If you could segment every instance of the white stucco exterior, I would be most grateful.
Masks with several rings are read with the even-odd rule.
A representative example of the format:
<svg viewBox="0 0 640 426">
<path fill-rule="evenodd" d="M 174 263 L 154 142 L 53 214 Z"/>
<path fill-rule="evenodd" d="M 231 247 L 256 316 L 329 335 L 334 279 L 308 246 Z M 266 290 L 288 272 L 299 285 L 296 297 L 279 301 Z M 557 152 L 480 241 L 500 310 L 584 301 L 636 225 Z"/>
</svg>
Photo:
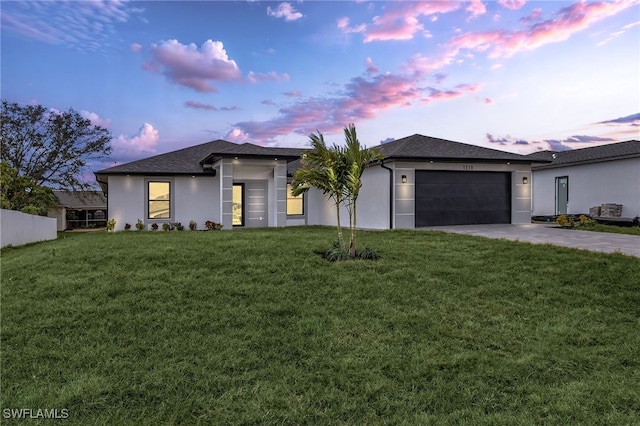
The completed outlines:
<svg viewBox="0 0 640 426">
<path fill-rule="evenodd" d="M 153 222 L 161 226 L 163 222 L 180 222 L 186 229 L 191 220 L 195 221 L 199 229 L 203 229 L 206 221 L 222 223 L 225 229 L 232 229 L 232 189 L 234 183 L 265 182 L 266 188 L 267 208 L 265 226 L 275 227 L 280 226 L 287 226 L 286 203 L 286 160 L 246 160 L 223 159 L 214 165 L 215 176 L 201 175 L 158 176 L 130 175 L 109 175 L 108 180 L 108 218 L 117 220 L 115 230 L 124 230 L 125 224 L 129 222 L 133 230 L 138 219 L 144 222 L 148 230 Z M 149 219 L 147 209 L 147 186 L 149 181 L 170 182 L 171 194 L 170 198 L 171 214 L 170 219 Z"/>
<path fill-rule="evenodd" d="M 531 168 L 529 164 L 463 163 L 415 162 L 390 162 L 385 164 L 392 172 L 380 166 L 369 167 L 363 174 L 363 185 L 358 199 L 357 214 L 357 224 L 359 228 L 372 229 L 389 229 L 390 227 L 402 229 L 415 229 L 415 170 L 469 171 L 471 177 L 474 171 L 506 172 L 511 174 L 511 224 L 525 224 L 531 222 Z M 318 190 L 310 190 L 308 196 L 308 206 L 307 223 L 311 225 L 336 225 L 336 212 L 334 204 Z M 348 226 L 348 216 L 345 208 L 341 208 L 341 223 Z M 390 172 L 393 183 L 393 194 L 391 194 Z M 402 182 L 402 175 L 407 176 L 407 182 Z M 389 217 L 393 210 L 392 223 Z M 391 199 L 393 204 L 391 210 L 389 204 Z"/>
<path fill-rule="evenodd" d="M 622 204 L 622 217 L 632 218 L 640 215 L 640 158 L 625 159 L 537 170 L 533 171 L 533 216 L 557 215 L 556 195 L 556 178 L 563 177 L 568 177 L 568 214 L 588 214 L 591 207 L 607 203 Z"/>
</svg>

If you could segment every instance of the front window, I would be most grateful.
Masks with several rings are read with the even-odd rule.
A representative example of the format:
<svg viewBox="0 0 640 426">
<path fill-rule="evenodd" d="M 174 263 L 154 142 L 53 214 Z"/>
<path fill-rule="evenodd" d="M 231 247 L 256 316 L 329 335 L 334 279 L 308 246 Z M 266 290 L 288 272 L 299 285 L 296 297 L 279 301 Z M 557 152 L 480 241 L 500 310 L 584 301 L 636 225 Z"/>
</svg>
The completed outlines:
<svg viewBox="0 0 640 426">
<path fill-rule="evenodd" d="M 171 219 L 170 196 L 170 182 L 148 182 L 148 219 Z"/>
<path fill-rule="evenodd" d="M 303 195 L 301 194 L 296 196 L 292 195 L 292 185 L 287 183 L 287 215 L 304 215 L 304 208 Z"/>
</svg>

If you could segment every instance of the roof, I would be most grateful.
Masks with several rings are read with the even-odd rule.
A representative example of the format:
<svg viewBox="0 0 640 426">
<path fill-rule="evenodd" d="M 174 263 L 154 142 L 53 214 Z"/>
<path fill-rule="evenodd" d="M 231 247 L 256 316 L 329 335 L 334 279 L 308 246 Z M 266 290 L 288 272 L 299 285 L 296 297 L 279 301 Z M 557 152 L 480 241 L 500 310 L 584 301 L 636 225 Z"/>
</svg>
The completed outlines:
<svg viewBox="0 0 640 426">
<path fill-rule="evenodd" d="M 95 191 L 53 191 L 58 201 L 58 206 L 70 208 L 106 208 L 107 204 L 107 200 L 102 193 Z"/>
<path fill-rule="evenodd" d="M 94 174 L 99 175 L 128 174 L 136 174 L 157 175 L 161 174 L 172 175 L 176 174 L 195 175 L 209 174 L 203 169 L 202 164 L 211 164 L 221 158 L 235 157 L 250 158 L 280 158 L 292 161 L 299 158 L 301 154 L 301 149 L 293 148 L 286 148 L 264 147 L 248 143 L 238 144 L 222 140 L 217 140 L 166 153 L 101 170 Z"/>
<path fill-rule="evenodd" d="M 238 144 L 222 140 L 216 140 L 210 142 L 108 168 L 95 172 L 97 179 L 101 181 L 100 175 L 129 174 L 162 175 L 200 175 L 209 173 L 201 167 L 205 164 L 212 164 L 221 158 L 237 157 L 242 158 L 276 158 L 288 160 L 288 174 L 292 174 L 300 165 L 300 157 L 304 149 L 298 148 L 265 147 L 248 143 Z M 532 163 L 531 158 L 518 154 L 416 134 L 379 146 L 386 159 L 458 161 L 513 162 Z"/>
<path fill-rule="evenodd" d="M 216 140 L 210 142 L 150 157 L 105 169 L 95 172 L 96 175 L 129 174 L 204 174 L 200 161 L 214 152 L 221 151 L 237 146 L 236 144 L 222 140 Z"/>
<path fill-rule="evenodd" d="M 532 160 L 526 156 L 474 145 L 467 144 L 448 140 L 424 136 L 419 134 L 414 135 L 399 139 L 379 146 L 386 159 L 420 160 L 424 160 L 486 162 L 514 162 L 531 163 Z"/>
<path fill-rule="evenodd" d="M 537 152 L 527 156 L 534 159 L 545 159 L 552 161 L 548 164 L 533 165 L 532 169 L 537 170 L 555 168 L 567 166 L 586 164 L 625 159 L 632 158 L 640 158 L 640 141 L 636 140 L 627 141 L 597 146 L 556 152 L 550 151 Z"/>
<path fill-rule="evenodd" d="M 294 161 L 300 157 L 302 150 L 297 148 L 264 147 L 248 143 L 242 144 L 232 144 L 226 148 L 217 150 L 212 152 L 206 157 L 201 160 L 199 164 L 211 163 L 216 161 L 220 158 L 234 156 L 246 158 L 276 158 L 287 159 L 290 161 Z"/>
</svg>

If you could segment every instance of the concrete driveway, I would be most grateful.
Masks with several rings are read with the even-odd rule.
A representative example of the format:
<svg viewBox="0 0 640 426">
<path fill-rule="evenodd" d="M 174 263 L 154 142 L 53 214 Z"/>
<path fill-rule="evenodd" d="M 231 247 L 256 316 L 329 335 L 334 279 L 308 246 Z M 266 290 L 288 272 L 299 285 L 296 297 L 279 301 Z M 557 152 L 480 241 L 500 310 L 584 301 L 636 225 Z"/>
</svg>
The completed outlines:
<svg viewBox="0 0 640 426">
<path fill-rule="evenodd" d="M 609 253 L 618 252 L 640 258 L 640 236 L 585 231 L 558 228 L 557 226 L 545 224 L 526 224 L 522 225 L 499 224 L 495 225 L 466 225 L 422 227 L 421 229 L 480 236 L 491 238 L 514 240 L 539 244 L 551 244 L 566 247 Z"/>
</svg>

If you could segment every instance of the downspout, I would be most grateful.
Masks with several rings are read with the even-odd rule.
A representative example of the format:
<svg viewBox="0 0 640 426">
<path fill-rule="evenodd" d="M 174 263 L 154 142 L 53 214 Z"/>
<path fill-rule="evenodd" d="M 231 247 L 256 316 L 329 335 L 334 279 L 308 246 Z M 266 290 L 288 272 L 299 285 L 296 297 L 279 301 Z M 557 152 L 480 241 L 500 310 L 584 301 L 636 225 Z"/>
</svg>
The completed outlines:
<svg viewBox="0 0 640 426">
<path fill-rule="evenodd" d="M 390 168 L 384 165 L 384 157 L 381 161 L 381 167 L 389 171 L 389 191 L 390 189 L 389 196 L 389 229 L 393 229 L 393 216 L 394 210 L 393 212 L 394 193 L 393 188 L 394 190 L 394 185 L 393 170 Z"/>
</svg>

